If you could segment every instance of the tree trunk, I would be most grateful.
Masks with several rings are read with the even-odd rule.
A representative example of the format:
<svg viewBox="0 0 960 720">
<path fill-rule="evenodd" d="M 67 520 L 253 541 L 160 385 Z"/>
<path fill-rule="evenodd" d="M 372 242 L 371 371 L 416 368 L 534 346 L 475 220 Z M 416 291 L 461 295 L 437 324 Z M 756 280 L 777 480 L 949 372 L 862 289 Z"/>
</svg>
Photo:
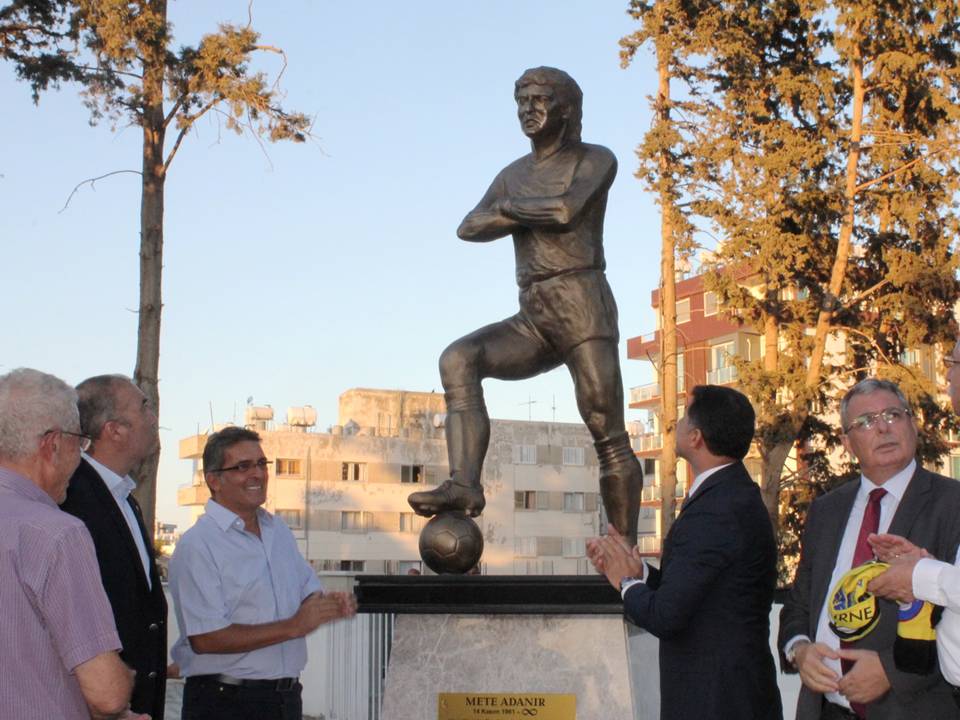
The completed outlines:
<svg viewBox="0 0 960 720">
<path fill-rule="evenodd" d="M 676 291 L 675 282 L 675 235 L 671 160 L 668 147 L 660 150 L 659 199 L 662 217 L 661 232 L 660 340 L 660 357 L 661 423 L 662 445 L 660 457 L 661 510 L 660 525 L 661 538 L 665 538 L 674 520 L 676 505 L 675 491 L 677 482 L 676 468 L 677 464 L 675 441 L 678 402 L 677 377 Z M 657 40 L 657 63 L 659 83 L 656 112 L 658 125 L 665 127 L 670 121 L 670 45 L 665 37 Z"/>
<path fill-rule="evenodd" d="M 137 352 L 134 380 L 154 406 L 155 411 L 160 414 L 158 380 L 162 299 L 161 294 L 165 172 L 164 147 L 165 131 L 163 102 L 164 96 L 164 66 L 166 42 L 158 41 L 150 46 L 144 56 L 143 64 L 144 112 L 141 120 L 143 136 L 140 259 L 140 292 Z M 154 529 L 157 475 L 160 449 L 141 463 L 136 472 L 137 484 L 135 495 L 143 511 L 144 522 L 152 538 Z M 152 4 L 152 10 L 166 25 L 166 0 L 158 0 Z"/>
<path fill-rule="evenodd" d="M 855 218 L 856 204 L 857 172 L 860 156 L 864 102 L 863 68 L 859 50 L 855 44 L 851 62 L 851 73 L 853 85 L 851 133 L 846 175 L 845 211 L 839 234 L 837 250 L 832 268 L 828 291 L 821 306 L 815 332 L 814 343 L 806 378 L 806 386 L 812 389 L 818 386 L 820 379 L 830 323 L 841 293 L 846 273 Z"/>
<path fill-rule="evenodd" d="M 776 537 L 779 527 L 779 492 L 783 465 L 792 443 L 787 443 L 787 451 L 781 455 L 780 446 L 774 439 L 770 447 L 765 446 L 771 439 L 761 438 L 761 495 Z M 767 315 L 764 319 L 763 335 L 764 349 L 763 367 L 766 372 L 773 373 L 779 369 L 779 324 L 775 316 Z M 771 389 L 767 397 L 761 399 L 760 415 L 764 420 L 767 427 L 775 424 L 779 410 L 775 389 Z"/>
</svg>

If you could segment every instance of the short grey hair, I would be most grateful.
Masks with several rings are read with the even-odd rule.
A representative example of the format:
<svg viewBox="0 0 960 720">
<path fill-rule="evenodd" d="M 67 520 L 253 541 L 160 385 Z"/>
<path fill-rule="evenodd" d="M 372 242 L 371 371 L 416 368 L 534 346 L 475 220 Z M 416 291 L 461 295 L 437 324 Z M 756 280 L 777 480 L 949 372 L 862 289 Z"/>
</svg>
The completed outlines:
<svg viewBox="0 0 960 720">
<path fill-rule="evenodd" d="M 117 391 L 120 386 L 134 385 L 133 381 L 129 377 L 119 374 L 110 374 L 91 377 L 83 381 L 77 386 L 79 415 L 82 432 L 96 442 L 103 430 L 104 424 L 117 418 Z"/>
<path fill-rule="evenodd" d="M 42 435 L 51 429 L 66 430 L 76 430 L 79 424 L 77 404 L 77 392 L 65 382 L 54 376 L 31 368 L 18 368 L 0 377 L 0 458 L 15 461 L 22 460 L 37 452 Z"/>
<path fill-rule="evenodd" d="M 247 428 L 236 426 L 229 426 L 208 436 L 203 453 L 203 469 L 204 473 L 216 472 L 222 468 L 226 450 L 235 445 L 242 442 L 261 442 L 261 436 L 256 432 Z"/>
<path fill-rule="evenodd" d="M 897 384 L 891 381 L 874 378 L 868 378 L 860 381 L 847 391 L 840 403 L 840 416 L 842 428 L 845 433 L 849 422 L 847 415 L 849 404 L 853 398 L 859 395 L 867 395 L 879 391 L 886 391 L 896 395 L 904 409 L 910 410 L 910 404 Z"/>
</svg>

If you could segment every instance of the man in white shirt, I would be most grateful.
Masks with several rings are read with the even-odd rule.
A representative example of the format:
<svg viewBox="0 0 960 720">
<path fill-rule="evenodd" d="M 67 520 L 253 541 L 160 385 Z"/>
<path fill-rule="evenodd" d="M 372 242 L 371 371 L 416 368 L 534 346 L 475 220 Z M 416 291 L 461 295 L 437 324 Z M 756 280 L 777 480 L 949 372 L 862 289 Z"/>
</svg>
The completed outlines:
<svg viewBox="0 0 960 720">
<path fill-rule="evenodd" d="M 868 587 L 875 594 L 902 602 L 911 602 L 918 598 L 943 607 L 945 611 L 936 627 L 938 659 L 943 676 L 955 689 L 955 696 L 960 704 L 960 550 L 948 562 L 937 559 L 905 538 L 895 535 L 886 534 L 870 536 L 871 543 L 879 559 L 891 564 L 890 569 L 872 581 Z M 950 397 L 954 412 L 960 412 L 960 343 L 958 341 L 950 355 L 945 358 Z M 960 507 L 955 507 L 954 512 L 960 514 Z"/>
<path fill-rule="evenodd" d="M 262 450 L 257 432 L 231 426 L 208 437 L 203 456 L 204 477 L 212 494 L 203 516 L 181 537 L 170 564 L 170 586 L 181 634 L 172 652 L 185 680 L 182 720 L 302 720 L 300 673 L 306 664 L 306 636 L 321 624 L 354 615 L 357 606 L 351 593 L 324 593 L 316 574 L 299 553 L 296 541 L 287 525 L 261 507 L 266 499 L 269 463 Z"/>
<path fill-rule="evenodd" d="M 851 643 L 843 643 L 831 628 L 829 610 L 849 599 L 827 596 L 850 569 L 874 558 L 867 540 L 869 533 L 891 531 L 921 542 L 939 556 L 955 552 L 960 535 L 960 518 L 954 509 L 960 500 L 960 484 L 925 470 L 916 463 L 917 430 L 905 397 L 893 382 L 868 378 L 856 384 L 843 398 L 840 409 L 844 448 L 859 461 L 862 477 L 816 499 L 808 511 L 802 542 L 802 553 L 792 588 L 781 613 L 779 644 L 784 670 L 797 669 L 803 683 L 797 707 L 797 720 L 868 717 L 872 720 L 918 720 L 922 718 L 956 718 L 960 715 L 939 673 L 917 674 L 899 671 L 892 656 L 897 633 L 898 607 L 888 600 L 877 601 L 879 616 L 871 631 Z"/>
<path fill-rule="evenodd" d="M 129 474 L 158 447 L 158 420 L 154 408 L 141 390 L 127 377 L 120 375 L 102 375 L 87 379 L 77 386 L 81 430 L 93 440 L 71 479 L 62 509 L 83 521 L 93 539 L 104 588 L 109 599 L 122 646 L 121 657 L 136 672 L 131 704 L 132 710 L 163 719 L 167 660 L 167 604 L 156 565 L 150 531 L 144 525 L 139 506 L 131 493 L 136 486 Z"/>
</svg>

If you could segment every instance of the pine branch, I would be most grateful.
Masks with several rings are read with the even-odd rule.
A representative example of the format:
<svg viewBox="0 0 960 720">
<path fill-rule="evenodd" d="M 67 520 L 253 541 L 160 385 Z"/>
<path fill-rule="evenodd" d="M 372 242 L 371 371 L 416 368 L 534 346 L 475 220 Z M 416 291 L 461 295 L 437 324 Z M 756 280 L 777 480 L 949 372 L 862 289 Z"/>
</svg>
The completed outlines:
<svg viewBox="0 0 960 720">
<path fill-rule="evenodd" d="M 58 213 L 59 214 L 63 213 L 67 208 L 72 199 L 82 185 L 89 183 L 91 188 L 95 190 L 95 182 L 108 177 L 120 174 L 130 173 L 142 176 L 142 172 L 140 171 L 124 169 L 126 170 L 121 170 L 113 171 L 97 177 L 87 179 L 77 184 L 70 193 L 64 205 Z"/>
</svg>

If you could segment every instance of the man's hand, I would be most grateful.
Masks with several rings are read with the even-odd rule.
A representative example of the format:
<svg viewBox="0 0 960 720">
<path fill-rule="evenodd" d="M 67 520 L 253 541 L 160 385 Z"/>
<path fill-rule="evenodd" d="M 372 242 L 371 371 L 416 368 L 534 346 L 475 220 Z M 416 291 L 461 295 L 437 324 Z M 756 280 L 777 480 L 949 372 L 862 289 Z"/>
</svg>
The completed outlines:
<svg viewBox="0 0 960 720">
<path fill-rule="evenodd" d="M 879 560 L 889 563 L 890 567 L 883 573 L 874 578 L 868 585 L 868 591 L 879 596 L 903 602 L 914 602 L 912 575 L 916 564 L 921 558 L 930 557 L 926 550 L 915 545 L 904 537 L 888 534 L 871 534 L 867 538 Z"/>
<path fill-rule="evenodd" d="M 356 602 L 351 594 L 339 592 L 332 592 L 327 594 L 313 593 L 303 600 L 297 612 L 292 618 L 299 637 L 305 636 L 312 632 L 321 625 L 335 620 L 352 616 L 356 611 Z"/>
<path fill-rule="evenodd" d="M 839 686 L 840 691 L 849 701 L 865 704 L 875 701 L 886 693 L 891 686 L 880 661 L 878 653 L 872 650 L 842 649 L 839 652 L 840 658 L 854 662 L 853 667 L 840 679 Z"/>
<path fill-rule="evenodd" d="M 813 691 L 823 693 L 838 691 L 840 676 L 823 662 L 824 658 L 839 659 L 837 651 L 822 643 L 812 643 L 804 640 L 798 643 L 794 656 L 794 660 L 802 682 L 807 688 Z"/>
<path fill-rule="evenodd" d="M 632 548 L 614 526 L 610 524 L 608 535 L 591 540 L 588 545 L 588 556 L 598 571 L 603 573 L 614 588 L 619 590 L 622 578 L 631 576 L 640 577 L 643 573 L 643 565 L 636 547 Z"/>
<path fill-rule="evenodd" d="M 905 538 L 891 534 L 869 534 L 868 541 L 878 559 L 889 563 L 902 558 L 912 559 L 914 563 L 921 558 L 930 557 L 929 553 L 924 549 L 917 546 Z"/>
<path fill-rule="evenodd" d="M 913 592 L 913 571 L 918 559 L 909 559 L 902 557 L 891 562 L 888 569 L 868 582 L 867 590 L 875 595 L 905 603 L 912 603 L 915 599 Z"/>
</svg>

